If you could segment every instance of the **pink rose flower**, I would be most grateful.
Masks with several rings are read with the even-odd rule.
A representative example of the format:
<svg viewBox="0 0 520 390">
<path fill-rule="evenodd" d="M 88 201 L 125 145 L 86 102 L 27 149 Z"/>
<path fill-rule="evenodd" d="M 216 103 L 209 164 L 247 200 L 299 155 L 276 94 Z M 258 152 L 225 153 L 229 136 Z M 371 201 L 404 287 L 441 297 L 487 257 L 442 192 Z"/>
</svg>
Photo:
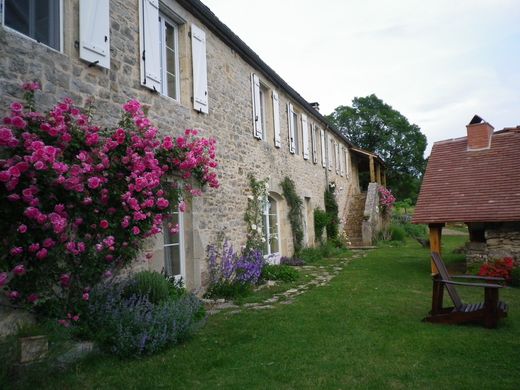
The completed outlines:
<svg viewBox="0 0 520 390">
<path fill-rule="evenodd" d="M 0 287 L 4 286 L 8 281 L 8 274 L 7 272 L 3 272 L 1 273 L 0 274 Z"/>
<path fill-rule="evenodd" d="M 21 276 L 25 274 L 26 272 L 25 266 L 23 264 L 19 264 L 15 266 L 12 271 L 14 275 L 19 276 Z"/>
<path fill-rule="evenodd" d="M 91 177 L 87 180 L 88 186 L 89 188 L 94 189 L 98 188 L 101 185 L 102 181 L 99 177 L 93 176 L 95 177 Z"/>
<path fill-rule="evenodd" d="M 70 274 L 62 274 L 60 277 L 60 282 L 63 287 L 68 287 L 70 283 L 71 278 Z"/>
<path fill-rule="evenodd" d="M 106 220 L 101 220 L 99 224 L 100 227 L 104 229 L 107 229 L 109 226 L 109 222 Z"/>
<path fill-rule="evenodd" d="M 10 300 L 14 301 L 20 298 L 20 292 L 19 292 L 15 290 L 9 292 L 8 297 Z"/>
<path fill-rule="evenodd" d="M 132 228 L 132 232 L 134 235 L 138 235 L 140 232 L 140 230 L 138 226 L 133 226 Z"/>
<path fill-rule="evenodd" d="M 30 303 L 35 303 L 39 300 L 39 296 L 37 294 L 33 293 L 34 294 L 30 294 L 27 298 L 27 301 Z"/>
<path fill-rule="evenodd" d="M 17 230 L 17 231 L 22 234 L 26 233 L 28 229 L 26 225 L 24 224 L 20 224 Z"/>
<path fill-rule="evenodd" d="M 87 301 L 89 300 L 89 294 L 90 293 L 87 292 L 83 293 L 82 298 L 82 300 Z"/>
<path fill-rule="evenodd" d="M 40 260 L 42 260 L 48 256 L 48 250 L 44 248 L 41 248 L 36 254 L 36 258 Z"/>
<path fill-rule="evenodd" d="M 169 201 L 167 199 L 163 198 L 159 198 L 158 200 L 157 198 L 156 204 L 159 209 L 164 209 L 168 207 L 169 205 Z"/>
</svg>

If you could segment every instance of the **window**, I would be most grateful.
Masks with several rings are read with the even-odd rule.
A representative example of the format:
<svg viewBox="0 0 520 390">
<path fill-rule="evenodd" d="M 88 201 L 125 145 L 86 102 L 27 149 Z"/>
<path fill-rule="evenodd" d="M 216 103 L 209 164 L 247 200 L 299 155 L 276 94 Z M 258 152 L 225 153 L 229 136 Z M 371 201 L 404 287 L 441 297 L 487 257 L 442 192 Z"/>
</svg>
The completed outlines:
<svg viewBox="0 0 520 390">
<path fill-rule="evenodd" d="M 269 195 L 265 204 L 263 218 L 263 231 L 265 242 L 263 250 L 263 254 L 266 256 L 276 253 L 280 252 L 279 245 L 278 213 L 277 207 L 276 200 Z"/>
<path fill-rule="evenodd" d="M 61 0 L 5 0 L 5 7 L 4 24 L 9 27 L 37 41 L 57 50 L 61 50 L 61 34 L 60 30 L 61 22 L 60 14 L 61 12 Z"/>
<path fill-rule="evenodd" d="M 339 154 L 340 162 L 340 175 L 343 176 L 344 176 L 345 172 L 345 150 L 343 146 L 341 146 L 340 149 L 340 156 Z"/>
<path fill-rule="evenodd" d="M 333 166 L 333 140 L 330 136 L 328 132 L 327 134 L 327 154 L 328 170 L 331 171 Z"/>
<path fill-rule="evenodd" d="M 348 179 L 350 176 L 351 163 L 350 162 L 350 156 L 348 148 L 345 148 L 345 152 L 346 168 L 346 175 Z"/>
<path fill-rule="evenodd" d="M 326 150 L 326 144 L 325 133 L 324 129 L 320 129 L 320 133 L 321 151 L 322 163 L 322 167 L 325 168 L 327 167 Z"/>
<path fill-rule="evenodd" d="M 164 247 L 164 267 L 166 275 L 173 276 L 177 279 L 185 278 L 184 241 L 184 233 L 183 214 L 177 211 L 176 211 L 169 214 L 164 218 L 163 223 Z M 172 233 L 171 228 L 178 228 L 178 233 Z"/>
<path fill-rule="evenodd" d="M 162 76 L 161 81 L 161 93 L 174 99 L 179 100 L 179 64 L 178 41 L 178 25 L 160 13 L 159 19 L 160 29 L 161 59 L 161 72 Z"/>
<path fill-rule="evenodd" d="M 302 113 L 301 116 L 302 139 L 303 143 L 302 153 L 305 160 L 309 159 L 309 132 L 307 116 L 306 115 Z"/>
<path fill-rule="evenodd" d="M 336 174 L 339 174 L 340 172 L 340 162 L 339 143 L 335 142 L 334 143 L 335 162 L 335 168 Z"/>
</svg>

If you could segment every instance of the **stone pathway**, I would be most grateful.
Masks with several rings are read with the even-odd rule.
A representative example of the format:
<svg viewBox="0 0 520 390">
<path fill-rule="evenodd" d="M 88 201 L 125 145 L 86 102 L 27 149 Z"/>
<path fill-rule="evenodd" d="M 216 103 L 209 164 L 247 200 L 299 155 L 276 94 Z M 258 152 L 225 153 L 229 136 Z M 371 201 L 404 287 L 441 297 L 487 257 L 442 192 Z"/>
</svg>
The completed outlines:
<svg viewBox="0 0 520 390">
<path fill-rule="evenodd" d="M 275 308 L 278 305 L 285 305 L 292 304 L 296 297 L 307 292 L 311 289 L 317 287 L 322 287 L 328 285 L 333 278 L 339 274 L 350 261 L 368 256 L 367 255 L 367 250 L 361 251 L 352 251 L 353 255 L 347 258 L 337 258 L 335 263 L 327 266 L 314 266 L 310 265 L 298 267 L 300 269 L 307 272 L 306 276 L 310 279 L 297 286 L 282 292 L 275 293 L 273 296 L 261 302 L 253 303 L 247 303 L 240 306 L 224 299 L 203 299 L 208 314 L 213 315 L 227 309 L 227 314 L 237 314 L 245 310 L 267 310 Z M 260 286 L 260 289 L 268 287 L 275 285 L 271 280 L 265 285 Z"/>
</svg>

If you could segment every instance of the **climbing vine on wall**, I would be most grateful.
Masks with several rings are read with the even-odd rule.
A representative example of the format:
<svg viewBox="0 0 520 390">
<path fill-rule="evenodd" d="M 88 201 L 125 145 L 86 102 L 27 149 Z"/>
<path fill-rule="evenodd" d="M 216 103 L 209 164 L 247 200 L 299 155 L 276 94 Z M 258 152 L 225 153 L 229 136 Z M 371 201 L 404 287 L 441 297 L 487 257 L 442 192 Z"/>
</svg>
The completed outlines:
<svg viewBox="0 0 520 390">
<path fill-rule="evenodd" d="M 297 194 L 294 182 L 289 177 L 285 177 L 281 184 L 283 190 L 283 194 L 288 204 L 289 208 L 288 216 L 291 226 L 293 234 L 293 241 L 295 253 L 298 253 L 302 249 L 303 235 L 304 237 L 302 211 L 303 201 Z"/>
<path fill-rule="evenodd" d="M 327 225 L 326 224 L 327 239 L 331 240 L 338 236 L 339 222 L 338 213 L 339 209 L 336 201 L 335 194 L 335 183 L 331 182 L 328 187 L 324 194 L 325 210 L 329 217 Z"/>
<path fill-rule="evenodd" d="M 248 177 L 250 185 L 250 192 L 248 196 L 248 202 L 245 214 L 244 219 L 247 224 L 247 235 L 246 250 L 262 249 L 265 243 L 265 238 L 263 232 L 263 213 L 268 197 L 268 178 L 262 180 L 258 180 L 250 173 Z"/>
</svg>

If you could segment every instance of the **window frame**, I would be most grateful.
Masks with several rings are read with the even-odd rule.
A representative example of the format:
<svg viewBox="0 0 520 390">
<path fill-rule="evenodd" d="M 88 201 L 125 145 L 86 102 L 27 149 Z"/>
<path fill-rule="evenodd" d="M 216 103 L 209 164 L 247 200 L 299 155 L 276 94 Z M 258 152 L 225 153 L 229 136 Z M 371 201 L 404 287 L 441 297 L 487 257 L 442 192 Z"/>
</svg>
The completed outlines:
<svg viewBox="0 0 520 390">
<path fill-rule="evenodd" d="M 57 39 L 59 39 L 59 48 L 55 48 L 37 40 L 9 26 L 5 24 L 6 8 L 6 0 L 0 0 L 1 10 L 2 17 L 1 18 L 2 27 L 8 31 L 16 34 L 25 38 L 31 41 L 42 45 L 56 52 L 63 53 L 64 48 L 64 44 L 63 40 L 64 36 L 64 21 L 63 0 L 58 0 L 58 14 L 59 20 L 58 27 L 59 31 L 57 35 Z M 54 23 L 48 22 L 52 24 Z M 38 1 L 34 0 L 32 1 Z"/>
<path fill-rule="evenodd" d="M 186 263 L 184 235 L 184 213 L 177 209 L 178 210 L 171 210 L 166 214 L 166 218 L 167 217 L 173 214 L 177 214 L 178 218 L 179 232 L 175 234 L 177 234 L 179 238 L 178 243 L 174 243 L 166 244 L 166 234 L 171 234 L 168 230 L 166 232 L 163 224 L 163 255 L 164 271 L 166 275 L 174 277 L 176 281 L 181 280 L 179 279 L 186 280 Z M 167 258 L 166 253 L 166 248 L 172 247 L 178 245 L 180 266 L 180 274 L 168 275 L 167 270 L 166 262 Z"/>
<path fill-rule="evenodd" d="M 300 138 L 298 130 L 299 129 L 298 122 L 298 116 L 299 116 L 297 112 L 293 110 L 291 114 L 294 128 L 293 135 L 294 133 L 294 154 L 299 156 L 300 152 L 300 147 L 299 142 L 300 144 Z"/>
<path fill-rule="evenodd" d="M 179 41 L 179 23 L 176 22 L 159 9 L 159 21 L 160 34 L 159 32 L 160 40 L 160 47 L 161 57 L 160 61 L 161 65 L 161 95 L 165 96 L 177 101 L 180 101 L 180 76 Z M 175 97 L 168 94 L 168 73 L 167 64 L 167 47 L 165 40 L 166 36 L 165 32 L 167 23 L 173 27 L 174 34 L 174 53 L 175 57 L 174 61 L 175 67 L 175 77 L 176 81 L 175 86 Z"/>
<path fill-rule="evenodd" d="M 266 253 L 262 250 L 264 258 L 269 258 L 274 255 L 278 255 L 281 253 L 280 242 L 280 234 L 279 213 L 279 209 L 277 200 L 273 197 L 268 194 L 264 200 L 264 207 L 262 213 L 262 217 L 264 226 L 263 237 L 265 240 L 265 245 Z M 271 233 L 270 234 L 271 229 L 269 217 L 273 214 L 276 218 L 276 236 L 278 251 L 272 253 L 272 250 L 270 241 Z M 271 209 L 269 200 L 272 200 L 272 202 L 275 206 L 275 213 L 270 213 Z"/>
</svg>

